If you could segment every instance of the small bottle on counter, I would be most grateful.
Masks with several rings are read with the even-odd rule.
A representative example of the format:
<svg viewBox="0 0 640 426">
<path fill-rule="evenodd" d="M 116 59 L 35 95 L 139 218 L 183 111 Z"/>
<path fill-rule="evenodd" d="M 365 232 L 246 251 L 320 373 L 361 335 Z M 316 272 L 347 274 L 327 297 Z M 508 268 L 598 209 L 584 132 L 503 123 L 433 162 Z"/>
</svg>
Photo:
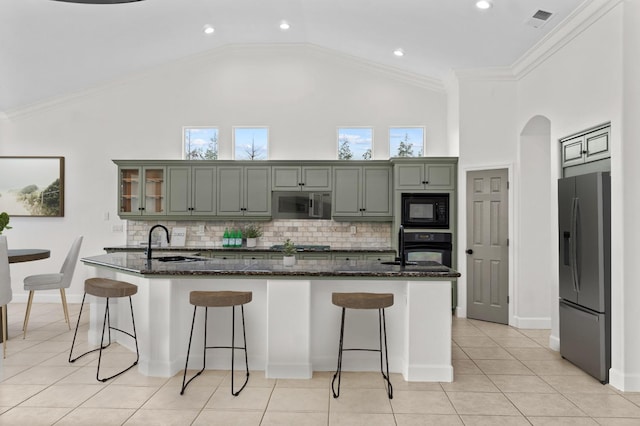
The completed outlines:
<svg viewBox="0 0 640 426">
<path fill-rule="evenodd" d="M 242 247 L 242 232 L 239 228 L 236 234 L 236 247 Z"/>
<path fill-rule="evenodd" d="M 237 230 L 233 229 L 230 231 L 229 240 L 229 247 L 231 247 L 235 248 L 236 246 L 236 231 Z"/>
<path fill-rule="evenodd" d="M 229 232 L 228 228 L 225 228 L 225 230 L 223 234 L 222 245 L 222 247 L 229 247 Z"/>
</svg>

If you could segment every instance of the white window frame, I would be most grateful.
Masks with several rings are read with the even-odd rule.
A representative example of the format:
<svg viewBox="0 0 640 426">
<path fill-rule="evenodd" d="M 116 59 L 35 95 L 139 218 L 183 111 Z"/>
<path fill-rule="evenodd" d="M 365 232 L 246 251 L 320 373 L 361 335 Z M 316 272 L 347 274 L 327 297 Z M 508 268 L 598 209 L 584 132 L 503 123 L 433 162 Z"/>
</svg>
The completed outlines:
<svg viewBox="0 0 640 426">
<path fill-rule="evenodd" d="M 349 160 L 343 160 L 339 158 L 341 141 L 340 137 L 341 133 L 341 130 L 360 129 L 369 129 L 371 132 L 371 143 L 370 147 L 371 151 L 371 158 L 368 160 L 373 160 L 375 151 L 374 149 L 375 145 L 374 143 L 375 139 L 375 130 L 373 126 L 338 126 L 336 132 L 336 141 L 337 145 L 336 158 L 341 161 L 355 161 L 359 160 L 368 161 L 363 158 L 353 158 Z"/>
<path fill-rule="evenodd" d="M 236 130 L 243 129 L 262 129 L 266 130 L 266 140 L 265 159 L 250 160 L 246 159 L 242 161 L 264 161 L 269 159 L 269 153 L 270 131 L 269 126 L 264 126 L 256 125 L 254 126 L 233 126 L 232 131 L 232 138 L 233 142 L 232 149 L 232 159 L 237 160 L 236 151 L 237 147 L 236 146 Z"/>
<path fill-rule="evenodd" d="M 426 148 L 426 127 L 424 126 L 406 125 L 408 126 L 389 126 L 389 158 L 420 158 L 425 156 Z M 410 157 L 398 157 L 392 154 L 392 132 L 395 130 L 403 130 L 406 129 L 422 129 L 422 140 L 420 144 L 422 151 L 422 156 L 416 155 Z"/>
<path fill-rule="evenodd" d="M 191 129 L 215 129 L 217 132 L 217 139 L 216 143 L 217 147 L 217 154 L 218 160 L 220 157 L 220 126 L 182 126 L 182 153 L 181 155 L 182 159 L 187 159 L 186 156 L 187 152 L 186 147 L 186 130 Z"/>
</svg>

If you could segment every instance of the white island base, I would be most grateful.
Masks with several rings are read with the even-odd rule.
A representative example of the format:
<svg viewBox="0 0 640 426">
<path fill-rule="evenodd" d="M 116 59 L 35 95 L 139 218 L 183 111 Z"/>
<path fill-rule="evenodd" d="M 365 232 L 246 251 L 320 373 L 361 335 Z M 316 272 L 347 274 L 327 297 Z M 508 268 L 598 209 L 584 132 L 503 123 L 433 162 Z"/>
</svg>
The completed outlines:
<svg viewBox="0 0 640 426">
<path fill-rule="evenodd" d="M 194 290 L 237 290 L 253 292 L 253 300 L 245 306 L 247 344 L 250 371 L 263 370 L 267 378 L 311 378 L 313 371 L 332 371 L 336 370 L 341 309 L 331 303 L 331 292 L 386 292 L 394 294 L 394 306 L 385 309 L 388 339 L 389 367 L 391 372 L 401 373 L 406 381 L 427 381 L 450 382 L 454 379 L 451 359 L 451 281 L 442 279 L 411 281 L 372 279 L 339 279 L 303 280 L 281 279 L 244 279 L 220 277 L 192 277 L 148 278 L 97 267 L 97 276 L 129 282 L 138 286 L 138 293 L 132 297 L 140 353 L 139 370 L 143 375 L 169 377 L 184 369 L 193 310 L 188 294 Z M 355 310 L 347 309 L 345 329 L 345 348 L 378 348 L 378 315 L 376 310 Z M 231 308 L 209 308 L 208 346 L 231 345 Z M 380 371 L 378 352 L 344 352 L 343 371 Z M 190 357 L 190 370 L 202 367 L 204 308 L 198 308 Z M 91 297 L 89 342 L 97 346 L 101 335 L 105 300 Z M 128 300 L 123 298 L 110 300 L 112 325 L 127 331 L 131 328 Z M 230 349 L 207 351 L 207 368 L 228 370 L 230 366 Z M 113 331 L 111 338 L 135 352 L 135 347 L 131 338 Z M 242 346 L 240 309 L 236 309 L 236 346 Z M 244 369 L 244 356 L 239 350 L 236 354 L 236 369 Z"/>
</svg>

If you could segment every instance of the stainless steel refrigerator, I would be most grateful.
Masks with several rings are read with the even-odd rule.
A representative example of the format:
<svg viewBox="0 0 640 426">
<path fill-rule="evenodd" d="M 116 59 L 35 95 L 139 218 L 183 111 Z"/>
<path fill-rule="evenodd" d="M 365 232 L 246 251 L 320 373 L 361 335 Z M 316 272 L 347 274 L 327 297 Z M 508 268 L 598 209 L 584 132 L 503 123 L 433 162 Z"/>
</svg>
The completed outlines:
<svg viewBox="0 0 640 426">
<path fill-rule="evenodd" d="M 610 172 L 599 172 L 559 179 L 558 184 L 559 228 L 559 286 L 560 308 L 559 316 L 560 350 L 562 356 L 603 383 L 608 383 L 611 360 L 611 327 L 610 212 Z"/>
</svg>

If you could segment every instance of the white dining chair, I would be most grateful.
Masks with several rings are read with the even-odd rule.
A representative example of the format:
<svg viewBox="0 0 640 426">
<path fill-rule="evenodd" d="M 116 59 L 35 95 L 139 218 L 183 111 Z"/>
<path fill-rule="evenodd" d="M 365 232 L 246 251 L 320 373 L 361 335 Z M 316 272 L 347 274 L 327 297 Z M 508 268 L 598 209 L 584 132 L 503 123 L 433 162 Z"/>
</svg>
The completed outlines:
<svg viewBox="0 0 640 426">
<path fill-rule="evenodd" d="M 7 330 L 7 315 L 6 315 L 8 303 L 12 300 L 12 293 L 8 255 L 8 248 L 6 236 L 0 236 L 0 304 L 1 308 L 0 313 L 2 320 L 3 356 L 3 358 L 6 358 Z"/>
<path fill-rule="evenodd" d="M 74 271 L 76 266 L 83 237 L 79 235 L 76 239 L 70 249 L 59 273 L 41 274 L 29 276 L 24 279 L 24 289 L 29 291 L 28 302 L 23 327 L 23 338 L 25 338 L 34 294 L 35 290 L 44 290 L 59 289 L 60 291 L 65 319 L 70 329 L 70 323 L 66 298 L 65 289 L 70 286 Z"/>
</svg>

